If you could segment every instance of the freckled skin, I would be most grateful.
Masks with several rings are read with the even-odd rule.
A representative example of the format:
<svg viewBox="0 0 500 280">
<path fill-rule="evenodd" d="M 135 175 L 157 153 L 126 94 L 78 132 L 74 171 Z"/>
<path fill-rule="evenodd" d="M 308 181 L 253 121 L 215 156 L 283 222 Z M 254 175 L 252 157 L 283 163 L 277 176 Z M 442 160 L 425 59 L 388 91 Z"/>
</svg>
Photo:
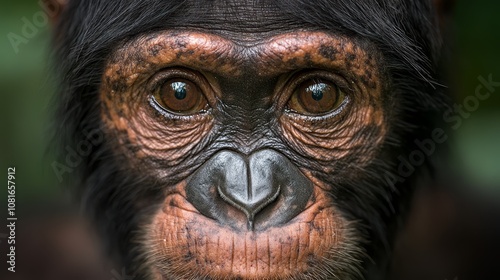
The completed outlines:
<svg viewBox="0 0 500 280">
<path fill-rule="evenodd" d="M 100 91 L 103 107 L 103 118 L 110 133 L 115 134 L 121 144 L 116 146 L 116 152 L 127 155 L 129 164 L 160 179 L 175 174 L 190 174 L 207 159 L 201 152 L 212 149 L 234 148 L 231 143 L 249 140 L 243 135 L 255 135 L 249 145 L 256 146 L 268 143 L 295 161 L 299 168 L 314 185 L 314 194 L 304 212 L 281 227 L 274 227 L 262 232 L 240 231 L 220 225 L 202 215 L 186 200 L 184 191 L 185 181 L 173 186 L 168 186 L 162 210 L 156 213 L 144 236 L 144 244 L 154 253 L 148 260 L 154 268 L 151 273 L 162 279 L 168 275 L 182 275 L 187 278 L 205 275 L 213 279 L 288 279 L 294 275 L 313 276 L 324 270 L 332 270 L 341 275 L 341 253 L 353 257 L 359 253 L 350 249 L 356 241 L 346 220 L 341 216 L 325 193 L 330 187 L 315 175 L 319 169 L 326 174 L 336 174 L 340 168 L 337 163 L 343 160 L 359 166 L 367 165 L 376 154 L 378 144 L 383 141 L 387 128 L 384 112 L 382 75 L 374 55 L 368 56 L 363 47 L 348 39 L 319 32 L 297 32 L 271 37 L 250 46 L 243 46 L 217 35 L 193 32 L 160 32 L 128 42 L 117 49 L 106 66 Z M 186 117 L 164 116 L 148 104 L 153 82 L 158 73 L 169 73 L 170 69 L 192 69 L 200 80 L 210 107 L 208 111 Z M 294 80 L 303 69 L 310 69 L 338 81 L 349 98 L 346 104 L 331 116 L 313 117 L 287 112 L 285 106 L 295 87 Z M 245 218 L 237 211 L 229 210 L 236 220 Z M 331 267 L 325 259 L 337 261 L 337 267 Z"/>
<path fill-rule="evenodd" d="M 160 34 L 128 43 L 117 51 L 106 68 L 101 92 L 105 95 L 106 112 L 118 112 L 108 121 L 115 122 L 118 129 L 138 130 L 134 134 L 144 134 L 143 139 L 132 139 L 132 142 L 139 140 L 138 145 L 153 153 L 144 152 L 152 157 L 162 153 L 162 143 L 186 143 L 184 149 L 180 151 L 168 146 L 161 158 L 173 159 L 180 158 L 197 143 L 214 127 L 214 121 L 211 115 L 199 116 L 198 122 L 185 122 L 177 129 L 169 123 L 157 124 L 156 112 L 151 113 L 151 108 L 145 108 L 128 99 L 146 95 L 141 88 L 148 77 L 163 68 L 179 65 L 227 76 L 227 79 L 241 79 L 248 66 L 247 60 L 254 63 L 249 66 L 257 69 L 255 71 L 265 78 L 304 68 L 321 68 L 350 74 L 346 78 L 354 93 L 351 98 L 355 99 L 341 115 L 330 121 L 313 121 L 309 119 L 292 117 L 285 114 L 278 119 L 281 125 L 276 133 L 285 135 L 285 141 L 298 148 L 308 157 L 328 161 L 345 156 L 354 146 L 361 145 L 370 139 L 377 139 L 375 144 L 383 140 L 384 130 L 382 92 L 375 61 L 369 59 L 370 65 L 363 64 L 368 59 L 360 47 L 355 47 L 353 43 L 346 43 L 344 39 L 327 35 L 323 33 L 296 33 L 274 37 L 245 51 L 237 50 L 238 46 L 223 38 L 213 35 L 194 33 L 173 33 Z M 288 98 L 287 93 L 277 92 L 268 95 L 276 98 L 280 107 Z M 130 126 L 125 128 L 115 116 L 125 114 Z M 369 150 L 374 145 L 360 152 L 366 157 L 363 161 L 368 160 L 373 152 Z M 156 50 L 153 56 L 146 55 L 151 48 Z M 347 60 L 351 61 L 351 68 L 345 69 Z M 241 57 L 241 53 L 253 54 L 249 57 Z M 349 137 L 356 134 L 365 136 L 360 138 Z M 177 138 L 177 141 L 168 141 L 169 137 Z M 137 112 L 132 112 L 135 105 L 139 107 Z M 212 95 L 220 95 L 221 88 Z M 326 127 L 329 122 L 339 124 Z M 338 147 L 347 152 L 335 151 Z M 208 96 L 214 103 L 216 97 Z M 305 133 L 313 137 L 304 137 Z M 312 146 L 311 141 L 318 144 Z M 325 54 L 325 48 L 330 50 Z M 349 114 L 348 109 L 355 114 Z M 170 120 L 160 120 L 166 123 Z M 321 145 L 321 138 L 325 143 Z M 341 118 L 348 115 L 347 119 Z"/>
</svg>

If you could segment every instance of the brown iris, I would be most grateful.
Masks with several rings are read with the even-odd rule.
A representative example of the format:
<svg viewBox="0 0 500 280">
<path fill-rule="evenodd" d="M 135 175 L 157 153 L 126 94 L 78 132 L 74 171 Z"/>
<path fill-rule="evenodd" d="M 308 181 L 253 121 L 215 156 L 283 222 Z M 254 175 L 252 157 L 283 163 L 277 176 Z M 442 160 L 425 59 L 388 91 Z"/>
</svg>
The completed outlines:
<svg viewBox="0 0 500 280">
<path fill-rule="evenodd" d="M 288 108 L 300 114 L 313 115 L 320 115 L 328 113 L 340 107 L 345 99 L 345 94 L 332 82 L 319 79 L 310 79 L 301 84 L 293 93 L 288 104 Z"/>
<path fill-rule="evenodd" d="M 172 113 L 184 115 L 194 114 L 199 112 L 206 108 L 208 103 L 200 88 L 194 83 L 188 80 L 178 78 L 180 79 L 172 79 L 167 81 L 160 86 L 155 93 L 154 96 L 155 101 L 164 109 Z"/>
</svg>

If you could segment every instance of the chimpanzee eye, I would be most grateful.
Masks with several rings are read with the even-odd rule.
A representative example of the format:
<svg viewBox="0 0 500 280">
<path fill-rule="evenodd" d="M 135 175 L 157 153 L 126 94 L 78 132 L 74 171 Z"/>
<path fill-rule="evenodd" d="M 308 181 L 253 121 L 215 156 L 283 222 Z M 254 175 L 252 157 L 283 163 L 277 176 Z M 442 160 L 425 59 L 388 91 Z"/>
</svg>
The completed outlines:
<svg viewBox="0 0 500 280">
<path fill-rule="evenodd" d="M 208 103 L 201 89 L 194 83 L 185 79 L 177 78 L 168 80 L 161 85 L 155 92 L 153 96 L 155 102 L 163 109 L 174 114 L 187 115 L 198 113 L 207 107 Z"/>
<path fill-rule="evenodd" d="M 343 103 L 346 97 L 344 92 L 334 83 L 320 79 L 309 79 L 297 87 L 291 97 L 288 103 L 288 108 L 298 113 L 308 115 L 322 115 L 338 109 Z"/>
</svg>

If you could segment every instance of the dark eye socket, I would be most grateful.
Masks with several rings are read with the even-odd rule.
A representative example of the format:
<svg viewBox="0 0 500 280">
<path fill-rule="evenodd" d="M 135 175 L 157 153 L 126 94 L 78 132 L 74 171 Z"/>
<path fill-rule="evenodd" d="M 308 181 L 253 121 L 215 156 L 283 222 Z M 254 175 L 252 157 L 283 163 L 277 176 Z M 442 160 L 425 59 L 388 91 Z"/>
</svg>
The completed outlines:
<svg viewBox="0 0 500 280">
<path fill-rule="evenodd" d="M 288 109 L 292 110 L 298 113 L 308 115 L 321 115 L 326 114 L 339 108 L 343 103 L 346 97 L 344 92 L 334 83 L 330 81 L 314 78 L 316 79 L 309 79 L 298 86 L 293 93 L 287 105 Z"/>
<path fill-rule="evenodd" d="M 200 88 L 194 83 L 188 80 L 180 78 L 166 80 L 159 88 L 157 88 L 153 96 L 155 102 L 165 110 L 175 114 L 186 115 L 195 114 L 207 108 L 208 102 Z"/>
</svg>

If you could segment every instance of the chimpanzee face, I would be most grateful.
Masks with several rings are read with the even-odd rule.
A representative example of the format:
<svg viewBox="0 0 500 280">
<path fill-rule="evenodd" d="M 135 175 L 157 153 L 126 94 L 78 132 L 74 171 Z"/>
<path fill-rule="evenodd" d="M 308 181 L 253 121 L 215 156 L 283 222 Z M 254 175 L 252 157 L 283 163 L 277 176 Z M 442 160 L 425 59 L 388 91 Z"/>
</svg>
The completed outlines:
<svg viewBox="0 0 500 280">
<path fill-rule="evenodd" d="M 59 26 L 61 33 L 83 36 L 80 54 L 76 38 L 63 40 L 59 56 L 72 58 L 61 64 L 68 73 L 66 89 L 74 94 L 63 108 L 67 115 L 81 104 L 76 116 L 70 117 L 76 131 L 102 125 L 107 140 L 90 157 L 83 171 L 82 189 L 89 209 L 107 212 L 112 219 L 103 225 L 109 239 L 116 237 L 121 260 L 148 279 L 358 279 L 367 276 L 368 267 L 375 266 L 378 272 L 383 271 L 397 223 L 415 185 L 414 180 L 396 181 L 392 175 L 398 154 L 412 148 L 408 139 L 425 131 L 440 106 L 427 107 L 442 97 L 431 84 L 432 62 L 437 48 L 434 14 L 430 1 L 354 1 L 184 1 L 84 5 L 70 1 L 65 20 L 75 22 L 69 27 Z"/>
<path fill-rule="evenodd" d="M 150 259 L 159 275 L 206 276 L 223 279 L 228 277 L 259 278 L 285 278 L 304 274 L 315 275 L 326 269 L 338 269 L 331 264 L 342 256 L 354 259 L 358 253 L 348 246 L 357 242 L 352 238 L 354 230 L 336 205 L 333 193 L 373 160 L 387 129 L 378 53 L 372 53 L 363 42 L 324 32 L 295 31 L 272 36 L 257 36 L 253 41 L 244 41 L 233 36 L 228 37 L 197 31 L 163 31 L 141 36 L 124 44 L 114 52 L 106 66 L 100 91 L 103 105 L 102 115 L 110 134 L 116 135 L 116 152 L 127 155 L 128 164 L 157 181 L 155 187 L 163 189 L 163 201 L 144 232 L 146 245 L 152 249 Z M 175 183 L 168 183 L 172 177 L 180 177 Z"/>
</svg>

